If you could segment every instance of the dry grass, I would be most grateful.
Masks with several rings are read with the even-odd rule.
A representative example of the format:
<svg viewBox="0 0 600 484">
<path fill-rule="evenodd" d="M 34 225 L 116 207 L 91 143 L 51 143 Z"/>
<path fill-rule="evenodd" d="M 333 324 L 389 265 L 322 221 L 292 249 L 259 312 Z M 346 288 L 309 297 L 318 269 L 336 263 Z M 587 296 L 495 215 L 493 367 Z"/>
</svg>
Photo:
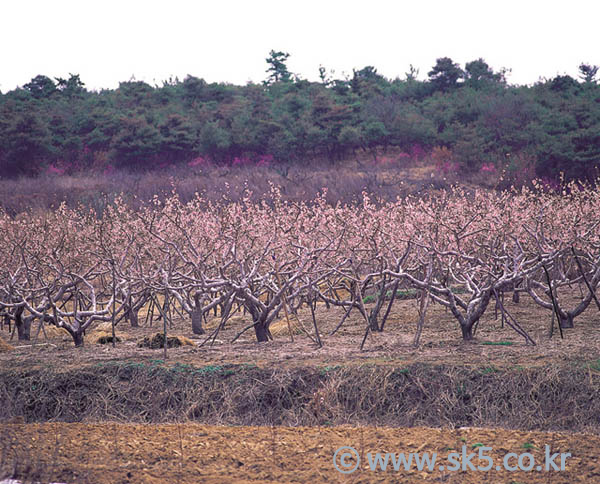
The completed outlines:
<svg viewBox="0 0 600 484">
<path fill-rule="evenodd" d="M 61 339 L 64 341 L 73 341 L 71 336 L 66 329 L 57 327 L 52 325 L 48 325 L 44 324 L 44 330 L 47 337 L 52 340 Z M 44 334 L 40 333 L 42 336 Z"/>
<path fill-rule="evenodd" d="M 10 214 L 16 214 L 29 210 L 40 212 L 55 208 L 63 201 L 73 208 L 80 203 L 101 211 L 115 196 L 122 195 L 123 199 L 136 207 L 142 201 L 151 200 L 154 195 L 165 196 L 175 190 L 184 201 L 188 201 L 200 192 L 207 200 L 220 201 L 225 197 L 233 201 L 240 201 L 247 187 L 252 187 L 252 199 L 258 201 L 268 196 L 272 184 L 281 187 L 283 198 L 294 201 L 312 200 L 327 187 L 327 200 L 332 203 L 339 201 L 348 202 L 360 199 L 364 189 L 374 196 L 389 200 L 449 185 L 449 181 L 434 174 L 434 163 L 429 159 L 405 161 L 391 164 L 374 163 L 370 154 L 360 153 L 355 157 L 334 163 L 323 160 L 316 160 L 288 165 L 284 163 L 270 167 L 236 167 L 218 166 L 192 169 L 186 166 L 173 167 L 165 171 L 131 173 L 125 171 L 110 175 L 98 174 L 85 174 L 0 180 L 0 206 Z M 384 156 L 391 159 L 398 154 L 398 150 L 390 149 Z"/>
<path fill-rule="evenodd" d="M 14 349 L 14 347 L 7 343 L 0 337 L 0 353 L 4 353 L 6 352 L 13 351 Z"/>
<path fill-rule="evenodd" d="M 107 344 L 113 342 L 113 337 L 112 332 L 106 332 L 96 331 L 91 335 L 91 339 L 97 344 Z M 115 342 L 121 342 L 122 338 L 119 335 L 115 334 Z"/>
<path fill-rule="evenodd" d="M 93 327 L 93 331 L 98 332 L 112 333 L 112 323 L 110 322 L 102 322 Z"/>
<path fill-rule="evenodd" d="M 152 360 L 109 362 L 72 368 L 46 367 L 35 369 L 7 369 L 0 372 L 0 422 L 22 417 L 25 422 L 64 421 L 122 421 L 152 423 L 191 421 L 214 424 L 239 425 L 321 425 L 336 424 L 403 426 L 481 426 L 541 430 L 568 430 L 600 432 L 598 417 L 600 413 L 600 374 L 590 365 L 563 364 L 532 368 L 501 368 L 492 364 L 477 366 L 418 364 L 395 366 L 374 364 L 309 366 L 289 368 L 280 365 L 267 368 L 250 365 L 192 365 L 160 360 L 160 351 Z"/>
<path fill-rule="evenodd" d="M 137 343 L 138 347 L 143 348 L 149 348 L 153 349 L 164 348 L 165 344 L 164 333 L 155 333 L 152 335 L 146 336 Z M 171 335 L 167 335 L 167 348 L 174 348 L 184 346 L 195 346 L 195 343 L 190 339 L 184 336 Z"/>
<path fill-rule="evenodd" d="M 289 327 L 288 322 L 285 318 L 273 322 L 270 326 L 270 330 L 271 334 L 275 337 L 280 337 L 284 338 L 289 335 L 291 330 L 292 335 L 300 335 L 305 333 L 300 325 L 294 317 L 289 317 Z"/>
</svg>

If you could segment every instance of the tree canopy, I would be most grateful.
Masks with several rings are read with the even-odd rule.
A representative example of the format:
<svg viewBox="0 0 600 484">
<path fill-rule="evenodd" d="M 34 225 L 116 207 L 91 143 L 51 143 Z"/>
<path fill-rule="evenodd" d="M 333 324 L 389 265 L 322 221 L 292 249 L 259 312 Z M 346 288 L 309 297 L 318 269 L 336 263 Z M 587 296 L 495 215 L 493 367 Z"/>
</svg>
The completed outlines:
<svg viewBox="0 0 600 484">
<path fill-rule="evenodd" d="M 473 171 L 484 166 L 515 173 L 531 169 L 538 175 L 556 179 L 562 172 L 569 178 L 595 178 L 600 164 L 600 87 L 596 81 L 599 66 L 583 63 L 579 65 L 579 80 L 562 74 L 527 87 L 508 84 L 505 69 L 495 71 L 480 57 L 461 66 L 448 57 L 439 57 L 425 80 L 418 80 L 418 70 L 412 66 L 405 79 L 387 79 L 372 65 L 354 70 L 352 76 L 340 78 L 321 65 L 319 72 L 320 82 L 310 82 L 292 74 L 287 67 L 288 53 L 273 50 L 268 54 L 265 83 L 240 86 L 222 83 L 209 83 L 192 75 L 153 86 L 141 81 L 121 82 L 115 90 L 89 91 L 77 73 L 65 79 L 38 75 L 23 86 L 0 95 L 0 176 L 29 175 L 49 171 L 98 170 L 108 166 L 141 169 L 206 160 L 216 163 L 292 163 L 310 159 L 338 161 L 362 149 L 375 154 L 380 148 L 393 147 L 406 153 L 445 153 L 460 170 Z"/>
</svg>

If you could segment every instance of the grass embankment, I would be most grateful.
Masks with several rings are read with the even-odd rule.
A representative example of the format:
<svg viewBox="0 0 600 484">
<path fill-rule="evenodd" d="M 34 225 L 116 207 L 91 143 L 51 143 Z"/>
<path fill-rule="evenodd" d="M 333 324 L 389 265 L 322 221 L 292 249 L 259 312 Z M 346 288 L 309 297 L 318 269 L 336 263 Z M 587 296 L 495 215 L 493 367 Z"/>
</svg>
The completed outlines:
<svg viewBox="0 0 600 484">
<path fill-rule="evenodd" d="M 513 367 L 443 365 L 417 363 L 401 367 L 386 365 L 353 365 L 282 367 L 259 367 L 251 364 L 198 366 L 178 363 L 166 366 L 162 360 L 151 360 L 146 362 L 108 362 L 60 371 L 53 368 L 0 371 L 0 420 L 31 422 L 60 421 L 64 422 L 111 421 L 153 423 L 192 421 L 205 424 L 313 426 L 345 425 L 382 425 L 396 427 L 428 426 L 447 427 L 475 426 L 530 430 L 600 431 L 600 362 L 589 364 L 570 363 L 561 366 Z"/>
</svg>

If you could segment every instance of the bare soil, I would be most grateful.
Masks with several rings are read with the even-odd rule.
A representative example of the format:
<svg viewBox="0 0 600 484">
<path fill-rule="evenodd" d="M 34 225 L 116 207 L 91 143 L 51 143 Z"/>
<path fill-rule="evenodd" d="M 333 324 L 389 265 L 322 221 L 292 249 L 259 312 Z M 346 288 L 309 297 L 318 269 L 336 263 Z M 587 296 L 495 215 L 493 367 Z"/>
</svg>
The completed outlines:
<svg viewBox="0 0 600 484">
<path fill-rule="evenodd" d="M 243 427 L 222 427 L 191 424 L 143 425 L 101 423 L 97 424 L 57 424 L 3 425 L 0 429 L 3 452 L 2 472 L 39 479 L 73 483 L 115 484 L 120 483 L 150 483 L 301 482 L 346 482 L 350 483 L 387 482 L 407 483 L 434 482 L 465 484 L 486 482 L 503 483 L 600 483 L 600 464 L 597 459 L 600 437 L 595 435 L 510 431 L 499 429 L 455 429 L 408 428 L 340 427 L 329 428 Z M 436 452 L 441 464 L 450 452 L 461 452 L 464 444 L 469 452 L 477 452 L 481 444 L 494 449 L 488 453 L 494 463 L 491 471 L 395 471 L 391 469 L 373 471 L 369 468 L 367 452 Z M 536 465 L 544 462 L 545 445 L 550 445 L 552 452 L 570 452 L 565 471 L 523 471 L 511 472 L 495 469 L 507 453 L 529 453 L 534 456 Z M 352 474 L 342 475 L 333 467 L 333 455 L 340 446 L 352 446 L 362 456 L 360 468 Z M 472 459 L 473 466 L 485 466 L 486 462 Z"/>
</svg>

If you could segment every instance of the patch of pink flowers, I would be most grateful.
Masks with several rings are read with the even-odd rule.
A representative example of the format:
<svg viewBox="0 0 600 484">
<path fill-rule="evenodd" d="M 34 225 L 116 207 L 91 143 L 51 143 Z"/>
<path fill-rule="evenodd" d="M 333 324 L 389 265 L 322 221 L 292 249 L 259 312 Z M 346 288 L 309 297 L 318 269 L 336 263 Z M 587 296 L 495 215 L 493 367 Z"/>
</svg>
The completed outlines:
<svg viewBox="0 0 600 484">
<path fill-rule="evenodd" d="M 115 171 L 115 169 L 113 165 L 107 165 L 103 171 L 104 176 L 108 175 L 112 175 Z"/>
<path fill-rule="evenodd" d="M 460 166 L 458 162 L 450 161 L 451 160 L 447 160 L 443 161 L 437 165 L 438 170 L 442 172 L 444 174 L 454 174 L 458 173 Z"/>
<path fill-rule="evenodd" d="M 421 159 L 427 155 L 427 153 L 423 147 L 419 144 L 413 144 L 410 150 L 410 157 L 414 159 Z"/>
<path fill-rule="evenodd" d="M 247 157 L 246 156 L 242 156 L 240 157 L 236 157 L 232 160 L 231 165 L 235 167 L 246 166 L 252 164 L 251 160 Z"/>
<path fill-rule="evenodd" d="M 55 164 L 50 164 L 47 169 L 47 173 L 52 174 L 58 175 L 60 176 L 65 174 L 66 168 L 57 167 Z"/>
<path fill-rule="evenodd" d="M 396 160 L 394 158 L 387 156 L 382 156 L 378 158 L 378 164 L 383 165 L 390 165 L 394 164 Z"/>
<path fill-rule="evenodd" d="M 274 158 L 272 154 L 268 154 L 260 157 L 256 164 L 257 167 L 260 167 L 265 166 L 265 167 L 269 166 L 274 162 Z"/>
<path fill-rule="evenodd" d="M 487 174 L 495 174 L 497 171 L 496 167 L 493 163 L 489 162 L 491 163 L 484 163 L 480 168 L 480 173 Z"/>
<path fill-rule="evenodd" d="M 210 165 L 210 161 L 202 156 L 199 156 L 188 162 L 188 166 L 193 167 L 203 166 L 207 166 Z"/>
</svg>

